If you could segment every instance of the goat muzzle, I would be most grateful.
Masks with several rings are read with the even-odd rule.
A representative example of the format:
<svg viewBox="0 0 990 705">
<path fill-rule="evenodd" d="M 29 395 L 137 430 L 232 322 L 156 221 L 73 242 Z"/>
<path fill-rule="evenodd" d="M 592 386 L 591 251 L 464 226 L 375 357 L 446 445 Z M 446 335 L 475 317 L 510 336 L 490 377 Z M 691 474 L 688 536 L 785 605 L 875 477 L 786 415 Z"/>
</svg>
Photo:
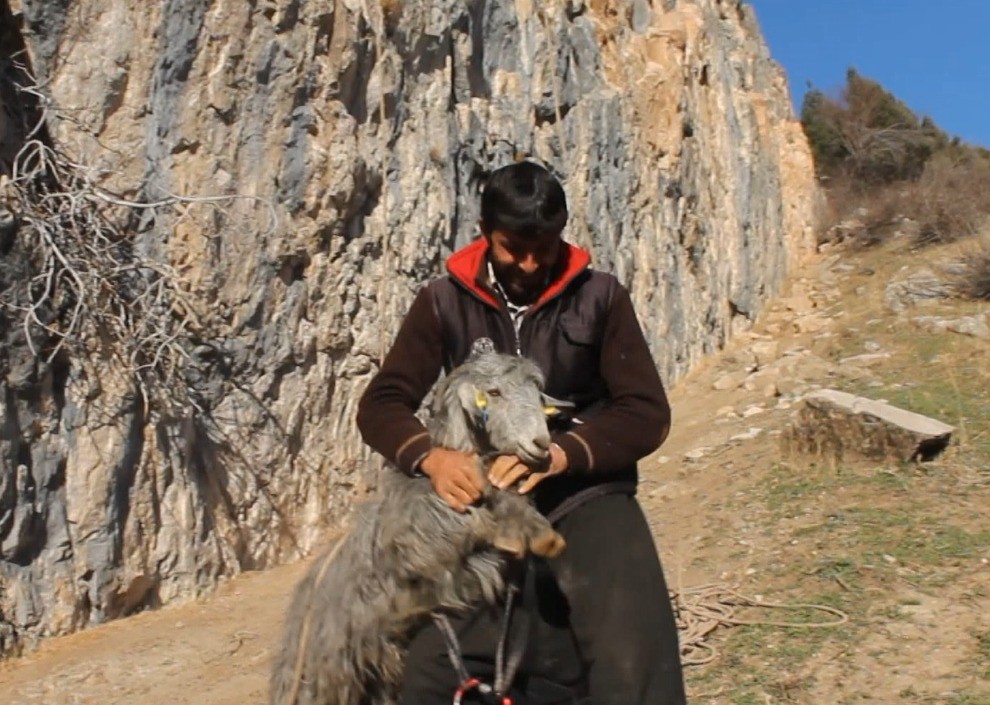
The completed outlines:
<svg viewBox="0 0 990 705">
<path fill-rule="evenodd" d="M 560 534 L 552 530 L 539 535 L 530 542 L 529 551 L 537 556 L 547 558 L 552 558 L 561 554 L 566 547 L 566 541 Z"/>
</svg>

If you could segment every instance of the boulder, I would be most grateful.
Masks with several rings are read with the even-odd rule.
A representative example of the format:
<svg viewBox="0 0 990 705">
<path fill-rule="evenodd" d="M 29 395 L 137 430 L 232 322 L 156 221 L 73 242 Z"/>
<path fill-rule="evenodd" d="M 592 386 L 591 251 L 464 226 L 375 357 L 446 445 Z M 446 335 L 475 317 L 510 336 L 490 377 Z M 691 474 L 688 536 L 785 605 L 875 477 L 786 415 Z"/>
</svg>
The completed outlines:
<svg viewBox="0 0 990 705">
<path fill-rule="evenodd" d="M 782 435 L 782 449 L 785 455 L 801 453 L 832 457 L 837 460 L 857 456 L 881 460 L 908 461 L 932 459 L 949 444 L 953 427 L 934 419 L 883 402 L 829 389 L 817 391 L 806 396 L 802 405 L 795 411 L 789 424 Z"/>
</svg>

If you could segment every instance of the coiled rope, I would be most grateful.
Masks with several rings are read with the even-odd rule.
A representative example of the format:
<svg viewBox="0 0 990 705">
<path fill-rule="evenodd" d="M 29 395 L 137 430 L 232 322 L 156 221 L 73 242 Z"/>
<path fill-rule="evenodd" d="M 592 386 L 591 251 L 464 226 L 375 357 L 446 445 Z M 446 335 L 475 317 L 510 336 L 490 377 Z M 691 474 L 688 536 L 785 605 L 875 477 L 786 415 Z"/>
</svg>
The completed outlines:
<svg viewBox="0 0 990 705">
<path fill-rule="evenodd" d="M 708 638 L 717 628 L 747 625 L 793 628 L 832 628 L 846 623 L 850 620 L 846 612 L 830 606 L 818 604 L 770 602 L 745 596 L 732 587 L 724 584 L 708 584 L 670 592 L 670 598 L 674 607 L 679 635 L 682 665 L 701 665 L 713 661 L 718 655 L 717 649 L 708 642 Z M 820 621 L 756 619 L 737 616 L 737 610 L 743 608 L 755 608 L 761 610 L 815 611 L 830 616 Z"/>
</svg>

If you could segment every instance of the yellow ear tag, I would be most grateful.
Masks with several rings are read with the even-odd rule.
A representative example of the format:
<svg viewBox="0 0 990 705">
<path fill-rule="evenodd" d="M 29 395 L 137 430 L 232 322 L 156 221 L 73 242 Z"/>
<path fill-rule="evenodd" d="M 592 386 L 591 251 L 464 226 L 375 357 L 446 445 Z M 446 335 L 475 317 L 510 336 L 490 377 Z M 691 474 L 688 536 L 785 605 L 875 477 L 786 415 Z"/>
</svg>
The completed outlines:
<svg viewBox="0 0 990 705">
<path fill-rule="evenodd" d="M 479 410 L 486 410 L 488 403 L 487 398 L 482 391 L 478 390 L 476 393 L 476 405 Z"/>
<path fill-rule="evenodd" d="M 557 414 L 558 410 L 556 406 L 548 405 L 543 408 L 545 415 L 550 416 Z"/>
</svg>

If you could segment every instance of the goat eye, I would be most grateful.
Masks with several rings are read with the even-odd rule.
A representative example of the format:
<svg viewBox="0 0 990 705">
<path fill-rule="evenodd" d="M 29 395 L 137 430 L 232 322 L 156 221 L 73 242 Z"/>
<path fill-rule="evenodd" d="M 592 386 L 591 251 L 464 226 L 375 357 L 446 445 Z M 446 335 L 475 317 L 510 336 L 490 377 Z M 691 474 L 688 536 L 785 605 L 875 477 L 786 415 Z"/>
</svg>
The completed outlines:
<svg viewBox="0 0 990 705">
<path fill-rule="evenodd" d="M 500 390 L 496 389 L 488 389 L 490 390 L 486 390 L 486 394 L 490 397 L 499 397 L 502 395 L 501 394 Z"/>
</svg>

